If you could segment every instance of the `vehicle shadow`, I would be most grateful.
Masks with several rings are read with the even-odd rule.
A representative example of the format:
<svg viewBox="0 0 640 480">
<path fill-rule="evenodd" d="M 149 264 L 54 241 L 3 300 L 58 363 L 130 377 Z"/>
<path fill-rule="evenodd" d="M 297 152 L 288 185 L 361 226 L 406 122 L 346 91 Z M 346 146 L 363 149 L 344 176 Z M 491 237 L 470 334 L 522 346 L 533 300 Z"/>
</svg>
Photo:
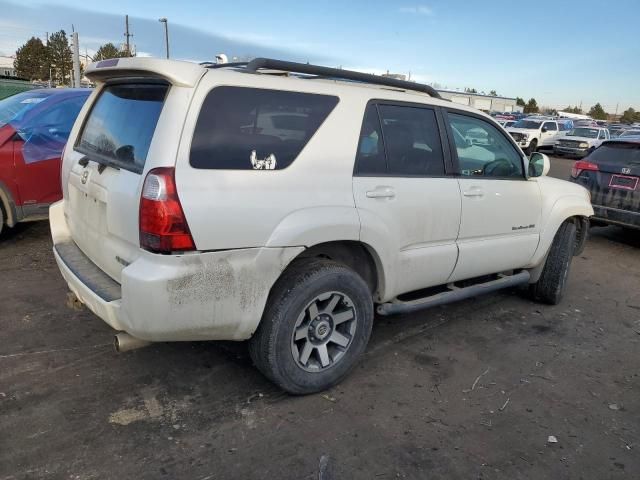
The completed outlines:
<svg viewBox="0 0 640 480">
<path fill-rule="evenodd" d="M 589 235 L 593 240 L 598 239 L 604 239 L 625 245 L 637 248 L 640 248 L 640 230 L 625 229 L 625 228 L 614 226 L 605 226 L 601 227 L 592 227 L 589 232 Z"/>
<path fill-rule="evenodd" d="M 39 236 L 44 230 L 48 230 L 48 221 L 36 221 L 34 222 L 29 222 L 19 223 L 11 228 L 5 226 L 0 233 L 0 246 L 13 242 L 18 241 L 28 236 Z"/>
</svg>

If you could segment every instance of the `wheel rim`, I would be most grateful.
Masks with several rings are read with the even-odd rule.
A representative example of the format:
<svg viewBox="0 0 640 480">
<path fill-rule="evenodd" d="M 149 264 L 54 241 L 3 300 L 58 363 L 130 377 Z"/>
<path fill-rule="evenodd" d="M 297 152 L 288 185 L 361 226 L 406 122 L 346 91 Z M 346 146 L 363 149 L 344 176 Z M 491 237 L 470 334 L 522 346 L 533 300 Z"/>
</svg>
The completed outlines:
<svg viewBox="0 0 640 480">
<path fill-rule="evenodd" d="M 293 357 L 298 367 L 309 372 L 317 372 L 324 371 L 335 366 L 341 360 L 352 345 L 357 326 L 357 317 L 353 301 L 344 293 L 333 291 L 318 295 L 306 306 L 298 317 L 291 338 L 291 349 Z"/>
</svg>

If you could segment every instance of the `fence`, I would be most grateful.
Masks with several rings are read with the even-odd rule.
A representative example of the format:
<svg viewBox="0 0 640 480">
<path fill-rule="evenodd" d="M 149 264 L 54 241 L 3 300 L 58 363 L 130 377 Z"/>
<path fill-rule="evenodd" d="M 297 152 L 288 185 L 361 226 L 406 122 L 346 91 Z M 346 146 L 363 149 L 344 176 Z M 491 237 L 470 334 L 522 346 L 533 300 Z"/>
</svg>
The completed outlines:
<svg viewBox="0 0 640 480">
<path fill-rule="evenodd" d="M 14 78 L 0 77 L 0 100 L 20 92 L 34 88 L 38 88 L 38 86 L 33 84 L 28 81 L 15 79 Z"/>
</svg>

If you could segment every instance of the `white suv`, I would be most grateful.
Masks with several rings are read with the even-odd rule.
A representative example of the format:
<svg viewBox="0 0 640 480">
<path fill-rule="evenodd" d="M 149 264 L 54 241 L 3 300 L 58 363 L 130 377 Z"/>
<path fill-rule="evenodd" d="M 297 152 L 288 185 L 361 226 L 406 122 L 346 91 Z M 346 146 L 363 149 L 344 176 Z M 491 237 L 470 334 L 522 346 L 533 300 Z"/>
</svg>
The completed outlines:
<svg viewBox="0 0 640 480">
<path fill-rule="evenodd" d="M 50 218 L 55 257 L 64 278 L 79 300 L 116 330 L 122 351 L 148 341 L 249 340 L 252 359 L 264 374 L 287 391 L 300 394 L 326 389 L 345 376 L 365 349 L 370 334 L 376 305 L 379 315 L 402 313 L 528 282 L 536 299 L 556 304 L 562 296 L 572 255 L 583 246 L 592 209 L 584 187 L 546 177 L 550 160 L 539 153 L 530 162 L 499 124 L 481 112 L 442 100 L 431 87 L 370 75 L 266 59 L 218 68 L 153 58 L 110 59 L 90 66 L 86 74 L 98 86 L 74 125 L 64 156 L 62 175 L 64 199 L 51 207 Z"/>
<path fill-rule="evenodd" d="M 560 122 L 553 120 L 549 120 L 542 118 L 528 117 L 520 120 L 507 129 L 507 130 L 518 144 L 528 155 L 540 148 L 549 148 L 553 149 L 555 144 L 559 137 L 566 135 L 567 130 L 564 122 Z"/>
</svg>

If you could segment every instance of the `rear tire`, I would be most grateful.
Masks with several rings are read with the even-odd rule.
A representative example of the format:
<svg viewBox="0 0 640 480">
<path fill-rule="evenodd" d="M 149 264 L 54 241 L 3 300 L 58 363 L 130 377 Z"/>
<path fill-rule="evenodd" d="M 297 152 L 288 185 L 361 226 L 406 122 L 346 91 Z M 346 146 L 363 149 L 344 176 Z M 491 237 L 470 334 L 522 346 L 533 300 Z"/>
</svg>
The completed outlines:
<svg viewBox="0 0 640 480">
<path fill-rule="evenodd" d="M 355 272 L 342 264 L 328 260 L 313 259 L 292 265 L 277 282 L 270 295 L 259 328 L 249 342 L 249 352 L 257 368 L 267 377 L 286 391 L 293 394 L 308 394 L 324 390 L 338 383 L 348 374 L 364 351 L 370 336 L 374 315 L 372 295 L 365 281 Z"/>
<path fill-rule="evenodd" d="M 553 305 L 558 304 L 562 299 L 566 288 L 566 284 L 575 247 L 576 237 L 576 226 L 573 221 L 567 220 L 559 228 L 555 236 L 540 277 L 536 283 L 530 285 L 530 292 L 533 298 L 537 301 Z"/>
</svg>

